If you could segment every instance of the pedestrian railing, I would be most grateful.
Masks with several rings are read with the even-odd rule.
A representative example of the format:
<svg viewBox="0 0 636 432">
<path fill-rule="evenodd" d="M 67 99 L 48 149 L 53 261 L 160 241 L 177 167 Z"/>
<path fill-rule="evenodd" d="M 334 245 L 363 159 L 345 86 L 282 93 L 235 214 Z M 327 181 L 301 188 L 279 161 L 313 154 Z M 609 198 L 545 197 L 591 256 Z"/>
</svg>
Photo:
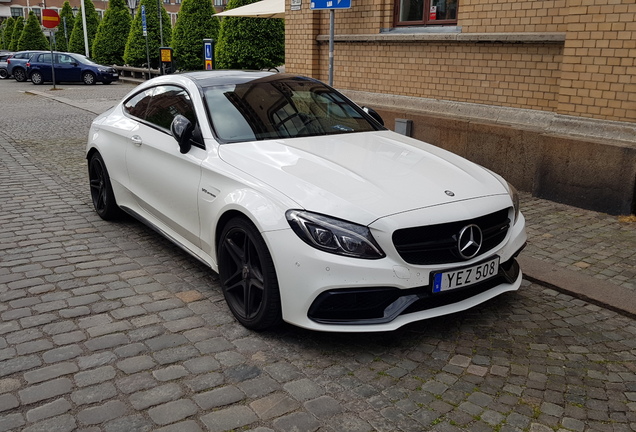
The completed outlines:
<svg viewBox="0 0 636 432">
<path fill-rule="evenodd" d="M 152 69 L 128 66 L 124 66 L 112 65 L 118 72 L 121 79 L 130 79 L 136 81 L 142 81 L 161 75 L 161 71 L 158 69 Z"/>
</svg>

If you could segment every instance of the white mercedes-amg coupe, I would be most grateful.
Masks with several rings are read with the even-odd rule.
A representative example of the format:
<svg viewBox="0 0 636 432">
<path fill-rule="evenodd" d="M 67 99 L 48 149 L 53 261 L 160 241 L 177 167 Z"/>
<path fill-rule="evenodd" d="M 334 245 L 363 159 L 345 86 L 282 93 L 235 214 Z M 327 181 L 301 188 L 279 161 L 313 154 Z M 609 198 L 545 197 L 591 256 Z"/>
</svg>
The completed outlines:
<svg viewBox="0 0 636 432">
<path fill-rule="evenodd" d="M 145 82 L 129 93 L 122 102 L 94 120 L 88 137 L 87 154 L 91 195 L 97 213 L 105 220 L 115 219 L 122 210 L 154 228 L 217 272 L 227 304 L 238 321 L 250 329 L 263 330 L 284 321 L 307 329 L 349 332 L 393 330 L 411 322 L 465 310 L 505 292 L 519 289 L 522 277 L 516 258 L 526 243 L 525 222 L 515 189 L 497 174 L 435 146 L 388 131 L 375 111 L 357 106 L 340 93 L 315 79 L 287 74 L 239 71 L 208 71 L 162 76 Z"/>
</svg>

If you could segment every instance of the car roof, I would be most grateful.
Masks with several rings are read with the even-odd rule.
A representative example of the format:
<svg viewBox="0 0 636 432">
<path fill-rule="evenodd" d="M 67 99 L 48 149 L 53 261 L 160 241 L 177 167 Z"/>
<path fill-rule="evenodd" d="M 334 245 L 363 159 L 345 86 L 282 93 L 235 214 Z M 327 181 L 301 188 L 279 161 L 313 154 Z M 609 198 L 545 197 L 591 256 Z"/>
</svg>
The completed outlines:
<svg viewBox="0 0 636 432">
<path fill-rule="evenodd" d="M 270 77 L 277 80 L 280 79 L 290 78 L 312 80 L 312 78 L 297 75 L 265 71 L 233 70 L 213 70 L 209 71 L 184 72 L 179 74 L 190 79 L 195 82 L 198 87 L 211 87 L 221 85 L 242 84 L 256 80 Z"/>
</svg>

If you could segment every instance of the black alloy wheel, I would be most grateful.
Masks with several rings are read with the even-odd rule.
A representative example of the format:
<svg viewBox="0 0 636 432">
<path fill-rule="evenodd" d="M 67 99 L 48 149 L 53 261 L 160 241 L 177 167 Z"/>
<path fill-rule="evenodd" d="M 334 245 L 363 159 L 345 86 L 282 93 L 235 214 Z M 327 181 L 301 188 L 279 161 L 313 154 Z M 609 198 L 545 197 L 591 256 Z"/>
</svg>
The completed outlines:
<svg viewBox="0 0 636 432">
<path fill-rule="evenodd" d="M 89 178 L 91 195 L 94 207 L 98 215 L 105 220 L 112 220 L 119 216 L 121 212 L 116 202 L 107 170 L 103 160 L 99 153 L 95 153 L 90 157 L 89 164 Z"/>
<path fill-rule="evenodd" d="M 14 68 L 12 72 L 13 72 L 14 79 L 19 82 L 25 82 L 27 78 L 25 70 L 21 68 Z"/>
<path fill-rule="evenodd" d="M 8 72 L 6 68 L 0 68 L 0 79 L 5 79 L 9 77 Z"/>
<path fill-rule="evenodd" d="M 278 324 L 282 321 L 281 308 L 277 277 L 271 256 L 263 239 L 252 223 L 243 218 L 238 217 L 231 220 L 225 225 L 221 237 L 218 256 L 219 262 L 219 278 L 227 304 L 235 317 L 241 324 L 250 329 L 258 331 L 264 330 Z"/>
</svg>

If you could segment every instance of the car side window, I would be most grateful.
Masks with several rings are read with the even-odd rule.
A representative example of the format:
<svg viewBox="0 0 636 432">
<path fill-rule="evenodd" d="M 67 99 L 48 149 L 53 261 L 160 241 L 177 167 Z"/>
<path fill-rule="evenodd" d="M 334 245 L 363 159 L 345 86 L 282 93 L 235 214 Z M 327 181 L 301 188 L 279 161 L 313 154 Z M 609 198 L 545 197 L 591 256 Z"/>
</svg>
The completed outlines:
<svg viewBox="0 0 636 432">
<path fill-rule="evenodd" d="M 124 103 L 124 111 L 129 115 L 137 118 L 146 123 L 164 130 L 169 133 L 171 124 L 174 118 L 178 115 L 182 115 L 188 119 L 195 127 L 195 145 L 203 146 L 200 136 L 196 138 L 200 134 L 198 127 L 195 111 L 190 96 L 186 90 L 180 87 L 171 85 L 163 85 L 144 90 L 130 98 Z"/>
<path fill-rule="evenodd" d="M 60 54 L 59 57 L 58 62 L 62 64 L 72 64 L 74 61 L 74 59 L 68 55 Z"/>
<path fill-rule="evenodd" d="M 175 86 L 158 86 L 153 89 L 153 94 L 146 112 L 146 120 L 162 128 L 169 130 L 174 117 L 180 114 L 184 116 L 194 124 L 196 124 L 196 118 L 191 100 L 189 94 L 182 88 Z"/>
<path fill-rule="evenodd" d="M 51 54 L 49 53 L 47 54 L 42 54 L 37 57 L 37 62 L 40 63 L 46 63 L 50 64 L 51 62 Z"/>
<path fill-rule="evenodd" d="M 124 111 L 130 115 L 139 119 L 144 120 L 146 119 L 146 112 L 152 96 L 152 89 L 141 92 L 131 98 L 125 102 L 124 107 Z"/>
</svg>

